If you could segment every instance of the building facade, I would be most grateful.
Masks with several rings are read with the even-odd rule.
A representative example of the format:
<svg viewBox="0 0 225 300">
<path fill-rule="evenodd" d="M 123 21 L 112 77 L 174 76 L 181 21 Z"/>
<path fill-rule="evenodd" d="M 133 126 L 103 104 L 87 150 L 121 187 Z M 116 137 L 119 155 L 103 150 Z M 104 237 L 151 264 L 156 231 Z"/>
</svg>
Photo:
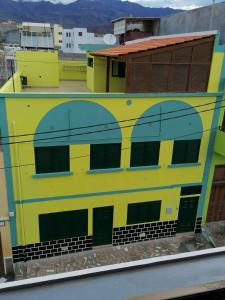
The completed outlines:
<svg viewBox="0 0 225 300">
<path fill-rule="evenodd" d="M 39 23 L 21 22 L 23 23 L 18 26 L 20 33 L 21 40 L 20 44 L 22 48 L 35 49 L 54 49 L 54 35 L 53 30 L 51 26 L 51 24 L 45 23 Z"/>
<path fill-rule="evenodd" d="M 206 206 L 206 196 L 212 162 L 216 134 L 220 118 L 221 104 L 224 94 L 224 47 L 218 45 L 218 37 L 211 33 L 200 35 L 194 41 L 205 40 L 211 47 L 210 61 L 208 50 L 199 55 L 200 44 L 186 39 L 182 42 L 182 53 L 186 53 L 188 47 L 196 56 L 206 61 L 209 68 L 203 67 L 207 81 L 207 89 L 198 91 L 170 91 L 139 93 L 118 92 L 114 93 L 30 93 L 21 86 L 20 76 L 24 76 L 24 69 L 21 65 L 20 73 L 15 75 L 14 82 L 16 89 L 14 94 L 11 81 L 1 89 L 0 100 L 0 114 L 5 117 L 0 119 L 3 151 L 8 192 L 9 218 L 14 262 L 25 261 L 90 250 L 96 246 L 108 244 L 119 245 L 174 236 L 178 233 L 191 231 L 200 232 Z M 168 39 L 163 37 L 164 49 L 174 54 Z M 90 58 L 99 59 L 99 51 L 95 51 Z M 97 70 L 94 76 L 107 77 L 108 72 L 100 74 Z M 195 67 L 196 62 L 184 62 L 191 68 Z M 176 57 L 185 57 L 176 48 Z M 54 75 L 49 64 L 48 78 Z M 37 73 L 39 78 L 43 68 L 39 68 Z M 43 81 L 43 87 L 49 86 L 49 82 Z M 197 72 L 188 76 L 191 81 Z M 162 55 L 158 64 L 162 65 Z M 138 57 L 143 63 L 143 56 Z"/>
<path fill-rule="evenodd" d="M 124 17 L 112 21 L 114 28 L 114 33 L 118 40 L 119 44 L 123 44 L 130 41 L 142 38 L 151 36 L 155 36 L 159 34 L 160 18 L 135 17 Z"/>
<path fill-rule="evenodd" d="M 91 33 L 87 31 L 87 28 L 75 28 L 71 29 L 65 29 L 63 30 L 62 41 L 61 50 L 65 53 L 75 53 L 79 54 L 82 53 L 86 53 L 86 51 L 82 49 L 82 46 L 80 49 L 80 46 L 88 44 L 95 45 L 100 45 L 105 44 L 103 39 L 103 35 L 96 35 L 95 33 Z"/>
</svg>

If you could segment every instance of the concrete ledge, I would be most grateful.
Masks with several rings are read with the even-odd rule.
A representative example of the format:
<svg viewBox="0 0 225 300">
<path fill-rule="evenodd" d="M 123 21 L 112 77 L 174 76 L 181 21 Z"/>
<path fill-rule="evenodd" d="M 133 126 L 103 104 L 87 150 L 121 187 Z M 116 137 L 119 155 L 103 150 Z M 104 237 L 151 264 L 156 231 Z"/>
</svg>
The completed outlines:
<svg viewBox="0 0 225 300">
<path fill-rule="evenodd" d="M 125 271 L 132 269 L 144 268 L 156 265 L 174 263 L 181 261 L 188 260 L 210 256 L 213 256 L 225 254 L 225 247 L 218 247 L 220 248 L 203 250 L 191 252 L 179 254 L 153 258 L 142 260 L 130 262 L 104 266 L 82 270 L 65 273 L 50 275 L 44 277 L 40 277 L 22 280 L 12 282 L 8 282 L 0 284 L 0 293 L 3 292 L 15 289 L 26 288 L 40 285 L 49 284 L 61 281 L 70 280 L 106 274 Z"/>
</svg>

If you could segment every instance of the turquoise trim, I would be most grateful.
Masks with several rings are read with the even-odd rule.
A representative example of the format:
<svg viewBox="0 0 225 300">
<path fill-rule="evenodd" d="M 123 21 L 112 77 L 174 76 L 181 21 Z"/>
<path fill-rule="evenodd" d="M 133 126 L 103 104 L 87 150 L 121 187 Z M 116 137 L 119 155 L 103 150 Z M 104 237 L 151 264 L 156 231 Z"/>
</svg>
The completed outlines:
<svg viewBox="0 0 225 300">
<path fill-rule="evenodd" d="M 56 173 L 45 173 L 39 174 L 35 174 L 31 177 L 36 179 L 39 178 L 43 178 L 58 177 L 67 176 L 71 176 L 75 173 L 71 172 L 60 172 Z"/>
<path fill-rule="evenodd" d="M 144 112 L 136 122 L 132 132 L 132 142 L 158 141 L 167 140 L 184 140 L 188 138 L 191 139 L 201 139 L 202 135 L 203 127 L 201 117 L 197 110 L 192 106 L 188 103 L 179 99 L 177 100 L 172 100 L 162 101 L 152 106 L 146 110 Z M 184 116 L 184 110 L 188 109 L 188 113 Z M 145 120 L 143 123 L 143 118 Z"/>
<path fill-rule="evenodd" d="M 94 174 L 101 173 L 105 173 L 120 172 L 125 170 L 122 168 L 110 168 L 108 169 L 99 169 L 89 170 L 88 169 L 87 174 Z"/>
<path fill-rule="evenodd" d="M 131 190 L 123 190 L 109 191 L 92 193 L 73 195 L 65 195 L 50 197 L 38 198 L 28 199 L 20 201 L 16 201 L 16 204 L 28 204 L 41 202 L 56 201 L 60 201 L 64 200 L 69 199 L 73 200 L 74 199 L 90 197 L 103 196 L 110 195 L 125 194 L 143 192 L 157 190 L 163 190 L 168 189 L 185 187 L 202 185 L 202 183 L 196 183 L 178 184 L 165 186 L 151 187 L 140 188 Z"/>
<path fill-rule="evenodd" d="M 221 72 L 221 78 L 219 87 L 219 91 L 224 93 L 223 94 L 222 96 L 224 96 L 225 86 L 225 56 L 224 59 Z M 225 45 L 224 47 L 224 53 L 225 51 Z"/>
<path fill-rule="evenodd" d="M 180 168 L 184 167 L 182 168 L 187 167 L 194 167 L 199 166 L 202 164 L 198 162 L 196 163 L 189 163 L 175 164 L 168 165 L 168 168 Z"/>
<path fill-rule="evenodd" d="M 220 45 L 220 36 L 221 34 L 219 30 L 216 35 L 215 44 L 215 51 L 218 52 L 225 52 L 225 45 Z"/>
<path fill-rule="evenodd" d="M 59 104 L 47 112 L 40 121 L 36 129 L 35 134 L 34 143 L 35 147 L 48 146 L 53 146 L 77 144 L 102 144 L 104 139 L 104 144 L 115 143 L 121 143 L 122 137 L 121 129 L 117 121 L 111 112 L 103 106 L 95 102 L 84 100 L 79 100 L 75 101 L 73 100 Z M 102 125 L 96 125 L 96 120 L 100 120 Z M 44 134 L 38 135 L 38 133 L 42 133 L 47 132 Z M 63 130 L 62 133 L 58 131 Z"/>
<path fill-rule="evenodd" d="M 115 46 L 112 45 L 100 44 L 80 44 L 78 45 L 80 49 L 85 51 L 87 52 L 100 50 L 105 49 L 109 49 Z"/>
<path fill-rule="evenodd" d="M 71 98 L 71 99 L 75 98 L 79 98 L 81 99 L 86 98 L 90 99 L 95 98 L 149 98 L 180 97 L 188 97 L 186 98 L 195 97 L 213 97 L 222 96 L 223 94 L 222 92 L 212 93 L 135 93 L 100 93 L 72 93 L 68 94 L 60 93 L 24 93 L 20 92 L 22 93 L 0 93 L 0 97 L 11 98 L 42 98 L 44 102 L 46 98 Z M 43 90 L 44 92 L 44 87 Z"/>
<path fill-rule="evenodd" d="M 16 219 L 16 209 L 14 199 L 14 192 L 13 183 L 12 170 L 11 168 L 5 168 L 6 180 L 7 195 L 8 201 L 8 208 L 9 212 L 14 212 L 14 216 L 10 218 L 10 224 L 11 240 L 12 246 L 16 246 L 17 244 L 17 240 Z M 5 99 L 1 99 L 0 104 L 0 124 L 1 132 L 2 136 L 9 136 L 7 117 L 6 107 L 6 103 Z M 4 141 L 3 146 L 4 166 L 11 166 L 10 146 L 6 144 L 9 142 L 9 138 L 5 138 Z"/>
<path fill-rule="evenodd" d="M 203 177 L 202 192 L 200 197 L 198 211 L 197 217 L 202 217 L 203 215 L 204 210 L 205 206 L 206 196 L 210 171 L 213 156 L 214 152 L 214 146 L 216 134 L 216 130 L 211 130 L 210 138 L 209 141 L 207 154 L 205 167 L 203 175 Z M 215 109 L 212 123 L 211 128 L 215 128 L 218 124 L 219 121 L 220 109 Z M 216 103 L 215 108 L 219 108 L 220 106 L 220 102 L 218 102 L 222 100 L 222 97 L 218 97 Z"/>
<path fill-rule="evenodd" d="M 147 170 L 154 170 L 159 169 L 162 167 L 158 165 L 154 165 L 156 166 L 144 166 L 134 167 L 130 167 L 125 170 L 130 171 L 137 171 L 141 170 L 139 171 L 144 170 L 142 171 Z"/>
</svg>

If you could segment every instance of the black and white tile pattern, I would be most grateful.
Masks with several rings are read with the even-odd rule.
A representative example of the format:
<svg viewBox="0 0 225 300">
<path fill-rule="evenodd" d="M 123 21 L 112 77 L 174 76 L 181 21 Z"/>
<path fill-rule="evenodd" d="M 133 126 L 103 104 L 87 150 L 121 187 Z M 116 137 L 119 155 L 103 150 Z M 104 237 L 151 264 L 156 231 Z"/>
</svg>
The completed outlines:
<svg viewBox="0 0 225 300">
<path fill-rule="evenodd" d="M 129 225 L 124 227 L 114 228 L 113 233 L 113 244 L 114 246 L 145 241 L 158 239 L 162 238 L 175 236 L 176 233 L 177 221 L 167 221 L 163 222 L 157 222 L 141 224 L 133 225 Z"/>
<path fill-rule="evenodd" d="M 21 246 L 13 247 L 13 261 L 14 263 L 22 261 L 27 262 L 25 261 L 32 260 L 46 258 L 63 255 L 67 254 L 80 252 L 92 249 L 93 243 L 92 236 L 83 236 L 79 237 L 68 238 L 59 240 L 49 241 L 26 245 L 27 246 Z"/>
<path fill-rule="evenodd" d="M 195 233 L 201 233 L 202 229 L 201 228 L 202 221 L 202 217 L 198 217 L 196 220 L 195 231 Z"/>
</svg>

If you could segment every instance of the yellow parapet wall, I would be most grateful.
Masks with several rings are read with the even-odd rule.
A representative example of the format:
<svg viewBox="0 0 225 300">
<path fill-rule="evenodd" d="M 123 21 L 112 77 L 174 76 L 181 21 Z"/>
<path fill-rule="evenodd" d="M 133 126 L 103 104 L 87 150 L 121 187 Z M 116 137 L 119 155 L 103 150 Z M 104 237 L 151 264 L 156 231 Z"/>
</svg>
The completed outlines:
<svg viewBox="0 0 225 300">
<path fill-rule="evenodd" d="M 63 61 L 59 61 L 59 79 L 62 80 L 79 80 L 86 81 L 87 79 L 87 66 L 86 61 L 67 61 L 61 60 Z"/>
<path fill-rule="evenodd" d="M 17 51 L 16 54 L 17 69 L 21 74 L 21 76 L 27 77 L 27 85 L 34 87 L 59 87 L 59 72 L 58 51 Z"/>
<path fill-rule="evenodd" d="M 14 74 L 14 76 L 9 79 L 1 89 L 0 87 L 0 93 L 20 93 L 21 91 L 21 86 L 20 73 L 18 72 Z"/>
</svg>

